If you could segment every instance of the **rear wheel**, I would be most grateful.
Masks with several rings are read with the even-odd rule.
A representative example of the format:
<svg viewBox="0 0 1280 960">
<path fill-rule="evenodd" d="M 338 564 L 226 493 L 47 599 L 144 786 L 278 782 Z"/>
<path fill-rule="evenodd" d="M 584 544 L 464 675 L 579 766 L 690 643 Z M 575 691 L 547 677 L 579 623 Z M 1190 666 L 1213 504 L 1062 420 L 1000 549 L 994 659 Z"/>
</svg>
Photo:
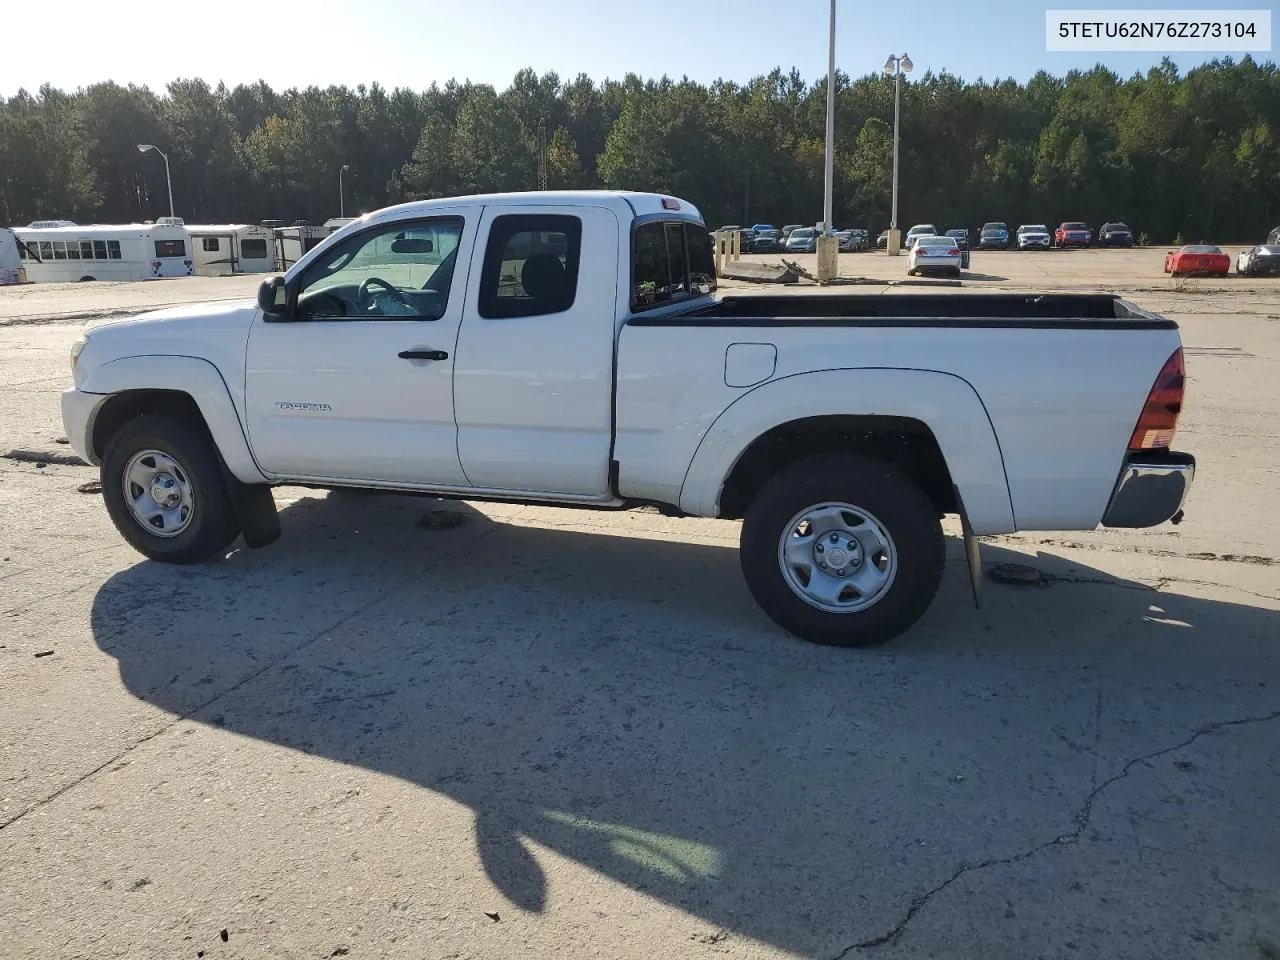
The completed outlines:
<svg viewBox="0 0 1280 960">
<path fill-rule="evenodd" d="M 240 532 L 234 509 L 222 476 L 222 468 L 211 441 L 199 423 L 163 415 L 145 414 L 126 421 L 108 443 L 101 464 L 102 491 L 108 512 L 120 533 L 134 548 L 151 559 L 173 563 L 194 563 L 210 559 L 224 552 Z"/>
<path fill-rule="evenodd" d="M 910 478 L 887 462 L 854 454 L 831 454 L 804 459 L 782 470 L 763 486 L 749 507 L 741 532 L 740 558 L 745 580 L 758 603 L 774 621 L 798 637 L 816 643 L 849 647 L 874 645 L 892 639 L 913 625 L 930 605 L 939 587 L 944 563 L 944 543 L 936 507 Z"/>
</svg>

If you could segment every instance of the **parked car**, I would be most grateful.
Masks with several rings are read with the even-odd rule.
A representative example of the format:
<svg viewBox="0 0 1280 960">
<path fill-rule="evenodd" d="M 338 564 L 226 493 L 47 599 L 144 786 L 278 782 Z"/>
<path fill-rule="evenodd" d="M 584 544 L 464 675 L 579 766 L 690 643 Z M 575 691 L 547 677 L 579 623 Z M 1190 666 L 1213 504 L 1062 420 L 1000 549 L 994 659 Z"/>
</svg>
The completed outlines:
<svg viewBox="0 0 1280 960">
<path fill-rule="evenodd" d="M 838 231 L 834 234 L 839 241 L 839 248 L 840 252 L 852 252 L 856 250 L 856 238 L 853 230 Z"/>
<path fill-rule="evenodd" d="M 1179 250 L 1167 252 L 1164 264 L 1164 272 L 1175 276 L 1196 275 L 1227 275 L 1230 270 L 1230 258 L 1218 246 L 1203 244 L 1183 245 Z"/>
<path fill-rule="evenodd" d="M 1017 246 L 1018 250 L 1050 249 L 1052 237 L 1046 225 L 1038 224 L 1036 225 L 1020 225 L 1017 231 Z"/>
<path fill-rule="evenodd" d="M 882 231 L 877 235 L 875 244 L 878 249 L 883 249 L 887 248 L 887 242 L 889 234 L 889 230 L 887 229 Z"/>
<path fill-rule="evenodd" d="M 919 236 L 935 236 L 940 234 L 935 225 L 931 224 L 918 224 L 909 228 L 903 240 L 903 246 L 909 247 L 914 237 Z"/>
<path fill-rule="evenodd" d="M 852 228 L 850 232 L 854 235 L 854 250 L 866 250 L 870 248 L 870 240 L 869 233 L 866 229 L 858 228 Z"/>
<path fill-rule="evenodd" d="M 1273 245 L 1280 244 L 1280 225 L 1271 230 L 1267 237 L 1265 245 Z"/>
<path fill-rule="evenodd" d="M 1133 247 L 1135 243 L 1134 236 L 1128 225 L 1122 222 L 1109 222 L 1104 224 L 1098 229 L 1097 242 L 1100 247 Z"/>
<path fill-rule="evenodd" d="M 786 242 L 786 251 L 794 253 L 811 253 L 816 252 L 817 229 L 810 227 L 801 227 L 792 231 Z"/>
<path fill-rule="evenodd" d="M 1008 225 L 1003 222 L 987 222 L 980 229 L 977 245 L 979 249 L 1007 249 L 1010 239 Z"/>
<path fill-rule="evenodd" d="M 779 241 L 781 246 L 785 249 L 785 244 L 791 233 L 795 230 L 800 228 L 803 224 L 790 224 L 782 227 L 780 231 Z"/>
<path fill-rule="evenodd" d="M 963 252 L 952 237 L 932 235 L 918 235 L 912 239 L 908 254 L 907 272 L 909 276 L 928 273 L 940 273 L 956 277 L 961 275 Z"/>
<path fill-rule="evenodd" d="M 779 231 L 771 226 L 757 231 L 751 239 L 751 253 L 776 253 L 781 249 L 779 241 Z"/>
<path fill-rule="evenodd" d="M 1269 245 L 1259 245 L 1247 250 L 1242 250 L 1238 256 L 1236 268 L 1238 273 L 1244 275 L 1275 275 L 1280 274 L 1280 243 Z"/>
<path fill-rule="evenodd" d="M 969 248 L 969 230 L 966 228 L 950 228 L 942 235 L 955 239 L 962 248 Z"/>
<path fill-rule="evenodd" d="M 771 231 L 778 229 L 771 224 L 762 223 L 758 223 L 749 228 L 753 235 L 756 235 L 766 230 Z"/>
<path fill-rule="evenodd" d="M 961 513 L 971 577 L 982 577 L 978 537 L 1025 531 L 1154 526 L 1178 515 L 1194 474 L 1194 457 L 1170 451 L 1184 390 L 1177 324 L 1107 294 L 747 296 L 716 299 L 712 246 L 697 208 L 676 198 L 634 193 L 526 193 L 418 201 L 369 213 L 260 286 L 257 300 L 182 306 L 91 326 L 71 348 L 72 387 L 61 394 L 62 422 L 74 452 L 99 468 L 104 506 L 123 538 L 146 557 L 169 563 L 218 562 L 240 533 L 251 549 L 273 542 L 282 530 L 271 486 L 371 487 L 457 498 L 619 509 L 655 502 L 676 515 L 741 519 L 741 565 L 751 593 L 774 620 L 805 640 L 863 646 L 901 634 L 929 608 L 948 565 L 940 515 Z M 411 589 L 434 590 L 429 577 Z"/>
<path fill-rule="evenodd" d="M 1054 245 L 1058 247 L 1088 247 L 1092 239 L 1090 228 L 1082 222 L 1062 222 L 1054 234 Z"/>
</svg>

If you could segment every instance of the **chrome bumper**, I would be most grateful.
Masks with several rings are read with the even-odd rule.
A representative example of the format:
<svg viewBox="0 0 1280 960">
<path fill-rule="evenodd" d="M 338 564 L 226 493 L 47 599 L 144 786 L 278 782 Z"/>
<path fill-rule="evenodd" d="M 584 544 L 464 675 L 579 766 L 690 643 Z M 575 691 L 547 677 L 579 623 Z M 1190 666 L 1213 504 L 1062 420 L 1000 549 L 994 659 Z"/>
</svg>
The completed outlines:
<svg viewBox="0 0 1280 960">
<path fill-rule="evenodd" d="M 1169 452 L 1164 454 L 1135 454 L 1125 463 L 1102 521 L 1103 526 L 1130 528 L 1150 527 L 1178 517 L 1195 474 L 1195 458 L 1190 454 Z"/>
</svg>

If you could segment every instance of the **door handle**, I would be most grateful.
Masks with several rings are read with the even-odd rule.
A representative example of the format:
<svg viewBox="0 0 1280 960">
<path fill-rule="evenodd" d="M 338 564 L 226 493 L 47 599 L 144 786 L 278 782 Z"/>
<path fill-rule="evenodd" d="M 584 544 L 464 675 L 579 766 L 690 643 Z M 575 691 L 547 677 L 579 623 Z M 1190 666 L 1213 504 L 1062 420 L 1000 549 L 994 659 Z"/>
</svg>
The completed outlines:
<svg viewBox="0 0 1280 960">
<path fill-rule="evenodd" d="M 446 351 L 438 350 L 405 350 L 398 353 L 399 358 L 411 360 L 428 360 L 435 361 L 448 359 L 449 355 Z"/>
</svg>

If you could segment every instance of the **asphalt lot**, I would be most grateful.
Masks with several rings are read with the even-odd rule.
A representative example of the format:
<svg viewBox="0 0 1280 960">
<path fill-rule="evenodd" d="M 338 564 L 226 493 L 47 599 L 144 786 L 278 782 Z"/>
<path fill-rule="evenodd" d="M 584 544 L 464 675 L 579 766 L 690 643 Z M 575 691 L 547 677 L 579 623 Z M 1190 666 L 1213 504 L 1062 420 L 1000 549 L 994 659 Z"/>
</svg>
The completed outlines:
<svg viewBox="0 0 1280 960">
<path fill-rule="evenodd" d="M 1280 512 L 1275 509 L 1280 448 L 1280 280 L 1165 279 L 1162 250 L 979 253 L 958 291 L 1112 289 L 1182 324 L 1190 385 L 1178 443 L 1201 460 L 1184 524 L 1141 532 L 1045 533 L 991 539 L 984 560 L 1033 562 L 1050 576 L 1042 589 L 987 584 L 983 610 L 974 610 L 954 535 L 949 573 L 934 608 L 912 632 L 885 648 L 849 652 L 807 646 L 778 631 L 754 606 L 737 570 L 737 523 L 483 504 L 281 487 L 282 541 L 202 568 L 170 568 L 144 561 L 115 534 L 98 496 L 77 489 L 97 476 L 61 446 L 57 394 L 69 381 L 67 350 L 88 317 L 155 304 L 252 295 L 254 277 L 0 289 L 0 957 L 388 957 L 1241 958 L 1280 957 Z M 841 256 L 843 276 L 903 280 L 906 261 L 872 253 Z"/>
</svg>

